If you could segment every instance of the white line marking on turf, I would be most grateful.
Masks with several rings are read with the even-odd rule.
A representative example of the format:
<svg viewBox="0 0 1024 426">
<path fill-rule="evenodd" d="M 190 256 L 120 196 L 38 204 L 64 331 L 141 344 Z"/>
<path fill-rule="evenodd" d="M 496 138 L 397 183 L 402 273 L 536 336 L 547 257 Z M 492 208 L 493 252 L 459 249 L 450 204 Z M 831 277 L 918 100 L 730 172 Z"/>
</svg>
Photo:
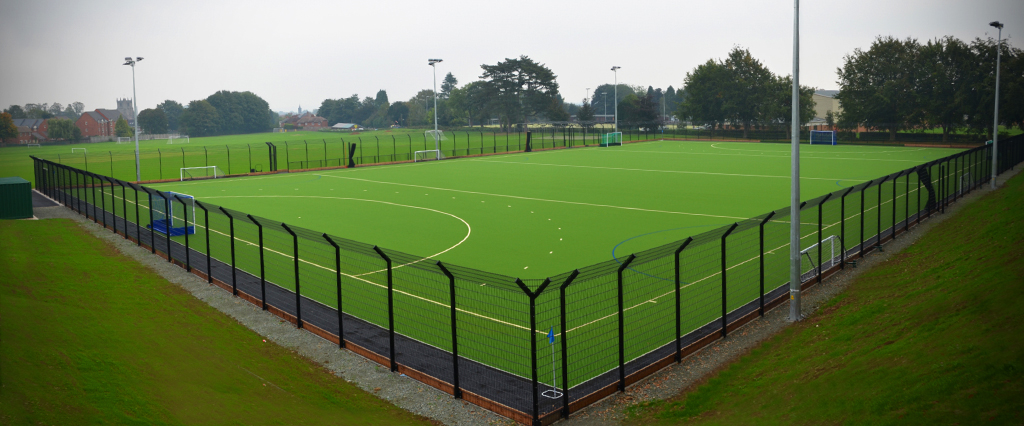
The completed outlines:
<svg viewBox="0 0 1024 426">
<path fill-rule="evenodd" d="M 908 148 L 904 150 L 877 151 L 843 152 L 835 153 L 838 154 L 863 154 L 886 153 L 900 153 L 924 150 L 926 148 Z M 735 149 L 721 147 L 714 143 L 710 145 L 713 148 L 730 151 L 751 152 L 770 152 L 773 150 L 757 150 Z M 789 150 L 789 144 L 777 144 L 786 148 L 785 150 Z M 769 145 L 758 144 L 762 146 L 771 146 Z M 777 152 L 781 153 L 786 151 L 781 150 Z"/>
<path fill-rule="evenodd" d="M 571 165 L 561 164 L 515 162 L 475 159 L 470 161 L 494 163 L 516 164 L 525 165 L 566 167 L 611 170 L 649 172 L 665 173 L 688 174 L 713 175 L 723 176 L 746 177 L 769 178 L 780 178 L 789 179 L 790 176 L 761 175 L 706 172 L 667 170 L 640 169 L 597 166 Z M 844 178 L 824 178 L 802 177 L 800 179 L 833 181 L 840 180 L 849 180 Z"/>
<path fill-rule="evenodd" d="M 352 177 L 327 175 L 320 176 L 342 179 L 346 179 L 381 184 L 405 186 L 436 190 L 498 197 L 502 197 L 525 200 L 547 202 L 594 207 L 599 207 L 620 209 L 638 211 L 707 217 L 724 218 L 728 219 L 745 220 L 750 218 L 741 217 L 672 211 L 639 208 L 569 201 L 547 199 L 490 193 L 435 187 L 420 185 L 372 180 Z"/>
</svg>

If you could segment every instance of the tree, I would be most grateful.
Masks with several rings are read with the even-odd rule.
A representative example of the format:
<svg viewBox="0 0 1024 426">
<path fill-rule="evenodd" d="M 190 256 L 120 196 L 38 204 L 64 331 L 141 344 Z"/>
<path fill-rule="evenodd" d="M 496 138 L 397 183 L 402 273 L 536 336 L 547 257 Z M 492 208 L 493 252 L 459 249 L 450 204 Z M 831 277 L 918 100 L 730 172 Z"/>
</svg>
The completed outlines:
<svg viewBox="0 0 1024 426">
<path fill-rule="evenodd" d="M 393 123 L 404 126 L 407 125 L 409 114 L 409 105 L 405 102 L 397 102 L 390 105 L 388 109 L 388 119 Z"/>
<path fill-rule="evenodd" d="M 156 106 L 163 111 L 167 119 L 167 129 L 170 131 L 179 131 L 179 120 L 184 111 L 182 104 L 172 100 L 166 100 Z"/>
<path fill-rule="evenodd" d="M 457 88 L 458 81 L 451 72 L 448 72 L 445 77 L 441 85 L 440 98 L 445 100 L 449 99 L 450 95 L 453 90 Z"/>
<path fill-rule="evenodd" d="M 84 104 L 81 102 L 77 102 L 77 101 L 67 105 L 72 108 L 73 111 L 75 116 L 77 117 L 81 116 L 84 111 Z"/>
<path fill-rule="evenodd" d="M 590 103 L 587 99 L 583 99 L 582 105 L 579 109 L 577 113 L 577 121 L 584 127 L 590 127 L 593 125 L 595 116 L 594 111 Z"/>
<path fill-rule="evenodd" d="M 685 82 L 686 91 L 688 95 L 686 99 L 680 103 L 675 113 L 680 121 L 688 121 L 694 124 L 708 126 L 713 129 L 724 122 L 726 117 L 726 111 L 724 107 L 724 88 L 731 73 L 720 63 L 710 59 L 706 62 L 698 66 L 686 75 Z"/>
<path fill-rule="evenodd" d="M 117 137 L 130 137 L 134 135 L 134 128 L 130 127 L 128 123 L 123 116 L 120 116 L 115 123 L 115 133 Z"/>
<path fill-rule="evenodd" d="M 658 126 L 659 120 L 658 121 L 659 112 L 657 106 L 654 102 L 653 95 L 648 95 L 638 96 L 632 93 L 622 101 L 619 106 L 619 128 L 633 128 L 637 129 L 646 128 L 654 128 Z"/>
<path fill-rule="evenodd" d="M 480 65 L 484 72 L 481 78 L 485 80 L 491 107 L 497 112 L 504 127 L 508 128 L 514 123 L 521 123 L 540 113 L 552 112 L 552 99 L 557 99 L 558 87 L 555 74 L 548 68 L 523 55 L 518 58 L 505 60 L 494 65 Z"/>
<path fill-rule="evenodd" d="M 970 91 L 966 98 L 967 110 L 967 123 L 973 133 L 982 134 L 992 137 L 996 56 L 996 40 L 978 38 L 971 43 L 971 49 L 975 59 L 970 67 L 974 70 Z M 1019 127 L 1024 120 L 1019 102 L 1011 101 L 1019 98 L 1012 97 L 1022 93 L 1022 66 L 1019 59 L 1022 55 L 1021 50 L 1010 47 L 1007 39 L 1000 46 L 1001 53 L 1000 88 L 1000 124 L 1009 125 L 1016 123 Z"/>
<path fill-rule="evenodd" d="M 551 121 L 558 122 L 567 122 L 571 119 L 569 112 L 566 110 L 565 105 L 560 96 L 552 97 L 551 99 L 549 107 L 545 113 L 546 117 Z"/>
<path fill-rule="evenodd" d="M 188 108 L 184 110 L 179 120 L 179 131 L 187 134 L 190 136 L 208 136 L 217 134 L 220 118 L 217 109 L 206 100 L 196 100 L 189 103 Z"/>
<path fill-rule="evenodd" d="M 70 119 L 64 119 L 56 118 L 48 120 L 48 138 L 52 140 L 76 140 L 80 134 L 80 130 L 76 136 L 76 130 L 79 130 Z M 124 123 L 127 127 L 127 122 Z"/>
<path fill-rule="evenodd" d="M 154 109 L 146 109 L 140 112 L 138 116 L 139 125 L 144 132 L 151 134 L 162 134 L 167 133 L 167 118 L 163 110 L 159 107 Z"/>
<path fill-rule="evenodd" d="M 631 87 L 625 84 L 619 84 L 617 90 L 618 100 L 613 99 L 616 94 L 616 87 L 611 84 L 601 84 L 594 90 L 591 105 L 596 115 L 614 115 L 614 105 L 622 100 L 627 96 L 635 93 Z M 604 95 L 601 93 L 607 93 Z"/>
<path fill-rule="evenodd" d="M 749 129 L 756 121 L 768 94 L 769 85 L 773 77 L 772 73 L 757 60 L 753 58 L 748 50 L 734 47 L 722 64 L 728 72 L 728 76 L 724 82 L 722 89 L 723 103 L 722 107 L 727 120 L 734 125 L 743 125 L 743 138 L 747 138 Z"/>
<path fill-rule="evenodd" d="M 218 91 L 205 100 L 216 109 L 219 118 L 217 134 L 239 134 L 265 132 L 271 129 L 268 121 L 269 105 L 266 101 L 251 92 Z"/>
<path fill-rule="evenodd" d="M 761 120 L 771 127 L 783 127 L 787 133 L 787 137 L 791 137 L 792 125 L 792 93 L 793 81 L 790 75 L 783 77 L 773 76 L 772 80 L 767 89 L 768 94 L 760 112 Z M 814 117 L 814 104 L 813 97 L 814 89 L 810 87 L 801 85 L 799 90 L 800 126 L 804 125 Z"/>
<path fill-rule="evenodd" d="M 3 112 L 9 114 L 12 119 L 23 119 L 27 117 L 24 111 L 21 106 L 17 105 L 12 105 Z"/>
<path fill-rule="evenodd" d="M 14 125 L 12 116 L 9 112 L 5 111 L 0 114 L 0 141 L 5 141 L 9 139 L 15 139 L 19 136 L 19 132 L 16 126 Z M 17 105 L 12 105 L 11 109 Z"/>
<path fill-rule="evenodd" d="M 58 116 L 62 114 L 63 110 L 64 109 L 62 104 L 58 103 L 54 102 L 56 103 L 51 104 L 47 110 L 47 112 L 51 114 L 53 116 Z"/>
<path fill-rule="evenodd" d="M 62 113 L 63 116 L 68 118 L 72 120 L 77 120 L 80 115 L 76 114 L 72 105 L 70 104 L 65 107 L 65 108 Z"/>
<path fill-rule="evenodd" d="M 953 37 L 947 37 L 930 41 L 920 48 L 921 69 L 919 91 L 924 122 L 927 127 L 940 127 L 943 131 L 943 142 L 947 141 L 950 132 L 965 125 L 964 117 L 968 112 L 965 101 L 967 100 L 971 86 L 973 62 L 974 56 L 967 44 Z"/>
<path fill-rule="evenodd" d="M 377 92 L 375 99 L 375 105 L 379 107 L 379 106 L 387 104 L 389 105 L 388 97 L 386 91 L 382 89 Z"/>
<path fill-rule="evenodd" d="M 834 129 L 836 125 L 836 115 L 832 110 L 828 110 L 825 115 L 825 119 L 826 123 L 830 130 Z"/>
<path fill-rule="evenodd" d="M 838 70 L 840 91 L 836 96 L 843 106 L 843 113 L 850 120 L 863 124 L 868 127 L 889 130 L 891 141 L 895 141 L 897 131 L 913 127 L 921 122 L 922 112 L 920 99 L 921 91 L 918 79 L 921 72 L 920 46 L 916 39 L 900 40 L 890 36 L 878 37 L 867 51 L 856 49 L 844 58 L 844 66 Z"/>
</svg>

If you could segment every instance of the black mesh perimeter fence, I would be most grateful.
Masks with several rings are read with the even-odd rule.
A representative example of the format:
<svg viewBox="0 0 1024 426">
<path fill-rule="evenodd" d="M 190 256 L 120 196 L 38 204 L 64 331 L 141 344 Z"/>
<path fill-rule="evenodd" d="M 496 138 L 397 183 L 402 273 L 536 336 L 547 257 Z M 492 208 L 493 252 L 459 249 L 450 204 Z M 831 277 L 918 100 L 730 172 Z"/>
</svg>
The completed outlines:
<svg viewBox="0 0 1024 426">
<path fill-rule="evenodd" d="M 522 423 L 543 424 L 564 417 L 675 362 L 784 301 L 789 293 L 790 211 L 787 207 L 675 242 L 539 280 L 524 280 L 467 268 L 306 229 L 34 157 L 36 189 L 52 199 L 244 299 L 322 337 L 391 369 Z M 878 178 L 807 201 L 799 211 L 801 287 L 807 287 L 877 249 L 972 190 L 990 182 L 993 170 L 991 144 Z M 1024 161 L 1024 136 L 1000 141 L 996 172 L 1000 173 Z M 290 149 L 288 155 L 305 155 L 305 147 Z M 320 153 L 332 152 L 324 143 Z"/>
</svg>

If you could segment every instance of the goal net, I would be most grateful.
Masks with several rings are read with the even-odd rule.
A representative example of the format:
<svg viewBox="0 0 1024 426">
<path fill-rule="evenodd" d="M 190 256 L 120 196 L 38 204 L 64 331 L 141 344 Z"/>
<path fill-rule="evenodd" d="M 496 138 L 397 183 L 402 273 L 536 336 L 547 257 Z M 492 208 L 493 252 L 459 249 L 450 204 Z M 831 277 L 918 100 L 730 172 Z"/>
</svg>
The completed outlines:
<svg viewBox="0 0 1024 426">
<path fill-rule="evenodd" d="M 822 131 L 812 130 L 810 133 L 810 145 L 837 145 L 836 132 L 834 131 Z"/>
<path fill-rule="evenodd" d="M 811 277 L 816 276 L 820 260 L 820 265 L 822 273 L 835 266 L 841 264 L 844 259 L 844 249 L 842 241 L 838 235 L 830 235 L 822 240 L 820 245 L 816 242 L 800 252 L 801 262 L 801 281 L 805 281 Z"/>
<path fill-rule="evenodd" d="M 608 133 L 601 136 L 600 146 L 604 147 L 613 146 L 622 146 L 622 132 L 614 132 L 612 133 Z"/>
<path fill-rule="evenodd" d="M 965 173 L 959 177 L 958 188 L 958 194 L 961 195 L 965 194 L 972 186 L 974 182 L 971 177 L 970 173 Z"/>
<path fill-rule="evenodd" d="M 118 137 L 116 143 L 117 144 L 125 144 L 131 142 L 132 138 L 130 137 Z"/>
<path fill-rule="evenodd" d="M 178 137 L 169 137 L 168 140 L 167 144 L 188 144 L 189 142 L 189 137 L 187 136 L 182 136 Z"/>
<path fill-rule="evenodd" d="M 86 154 L 87 152 L 86 148 L 72 148 L 72 153 L 81 153 Z"/>
<path fill-rule="evenodd" d="M 415 151 L 414 162 L 428 161 L 435 160 L 440 160 L 445 158 L 440 150 L 426 150 L 422 151 Z"/>
<path fill-rule="evenodd" d="M 30 143 L 25 146 L 29 147 L 41 147 L 41 144 L 37 143 Z"/>
<path fill-rule="evenodd" d="M 171 236 L 181 236 L 187 234 L 195 234 L 195 197 L 186 194 L 171 192 L 164 192 L 163 196 L 156 194 L 150 194 L 150 204 L 152 211 L 151 223 L 148 227 L 157 232 Z"/>
<path fill-rule="evenodd" d="M 219 178 L 225 176 L 224 172 L 216 166 L 204 166 L 202 167 L 188 167 L 180 169 L 180 175 L 181 181 L 201 179 L 210 179 Z"/>
</svg>

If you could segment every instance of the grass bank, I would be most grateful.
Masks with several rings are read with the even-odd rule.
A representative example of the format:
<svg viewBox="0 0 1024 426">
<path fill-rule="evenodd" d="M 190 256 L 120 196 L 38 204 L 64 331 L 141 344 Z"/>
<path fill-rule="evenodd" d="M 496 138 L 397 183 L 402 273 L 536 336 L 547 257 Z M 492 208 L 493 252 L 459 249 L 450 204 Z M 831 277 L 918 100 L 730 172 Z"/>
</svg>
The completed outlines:
<svg viewBox="0 0 1024 426">
<path fill-rule="evenodd" d="M 1018 175 L 999 191 L 987 195 L 932 230 L 912 246 L 857 279 L 847 290 L 807 321 L 791 326 L 705 382 L 671 400 L 644 404 L 628 408 L 629 424 L 989 424 L 1021 424 L 1024 420 L 1024 326 L 1019 315 L 1024 312 L 1024 266 L 1018 258 L 1024 243 L 1024 218 L 1018 208 L 1024 204 L 1024 175 Z"/>
<path fill-rule="evenodd" d="M 95 238 L 68 219 L 42 221 L 0 221 L 0 333 L 0 424 L 137 424 L 141 425 L 260 424 L 431 424 L 360 389 L 311 362 L 264 339 Z"/>
</svg>

